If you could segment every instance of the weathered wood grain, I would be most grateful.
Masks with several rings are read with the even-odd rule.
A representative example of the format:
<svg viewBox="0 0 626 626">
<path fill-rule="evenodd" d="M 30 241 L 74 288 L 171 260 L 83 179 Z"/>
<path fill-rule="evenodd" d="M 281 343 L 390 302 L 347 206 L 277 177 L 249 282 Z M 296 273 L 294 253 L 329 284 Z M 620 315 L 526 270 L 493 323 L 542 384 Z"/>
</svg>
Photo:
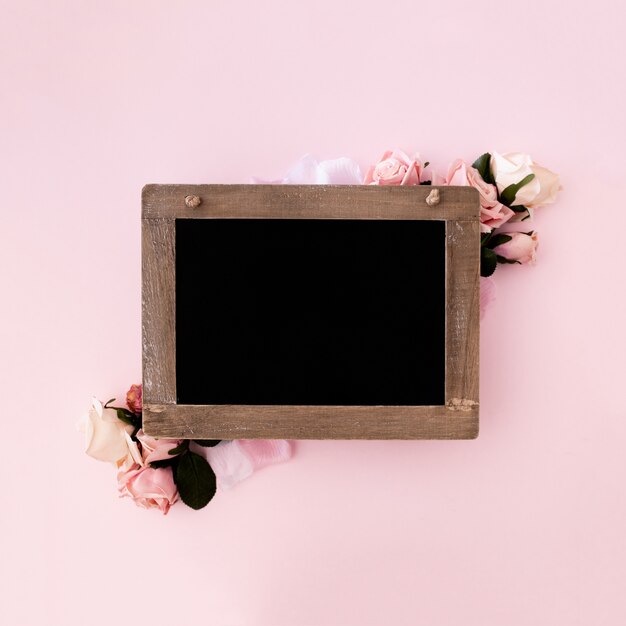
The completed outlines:
<svg viewBox="0 0 626 626">
<path fill-rule="evenodd" d="M 478 221 L 447 221 L 446 226 L 446 397 L 446 406 L 454 406 L 460 410 L 468 409 L 478 405 L 479 395 L 479 362 L 480 274 L 480 225 Z"/>
<path fill-rule="evenodd" d="M 159 437 L 228 439 L 239 438 L 332 439 L 467 439 L 476 438 L 478 431 L 478 406 L 469 408 L 420 406 L 413 407 L 369 406 L 261 406 L 239 405 L 144 405 L 144 426 L 147 422 L 148 433 Z"/>
<path fill-rule="evenodd" d="M 437 187 L 440 192 L 440 203 L 432 207 L 425 202 L 432 186 L 371 186 L 365 185 L 349 186 L 327 185 L 146 185 L 143 190 L 143 218 L 247 218 L 370 219 L 469 220 L 477 219 L 477 191 L 470 187 Z M 188 195 L 200 197 L 202 204 L 194 208 L 187 206 L 185 199 Z"/>
<path fill-rule="evenodd" d="M 176 366 L 175 362 L 176 346 L 175 317 L 175 223 L 171 218 L 142 219 L 142 296 L 143 396 L 150 402 L 176 403 Z"/>
<path fill-rule="evenodd" d="M 219 439 L 246 438 L 342 439 L 471 439 L 478 435 L 479 343 L 479 265 L 480 241 L 478 193 L 470 187 L 440 187 L 440 203 L 431 207 L 425 202 L 431 187 L 232 185 L 146 185 L 142 198 L 143 233 L 142 237 L 144 430 L 155 437 Z M 445 220 L 446 224 L 446 381 L 444 406 L 312 406 L 176 405 L 175 278 L 175 220 L 188 218 L 347 219 L 390 219 Z M 198 206 L 186 206 L 186 196 L 197 196 L 202 200 Z"/>
</svg>

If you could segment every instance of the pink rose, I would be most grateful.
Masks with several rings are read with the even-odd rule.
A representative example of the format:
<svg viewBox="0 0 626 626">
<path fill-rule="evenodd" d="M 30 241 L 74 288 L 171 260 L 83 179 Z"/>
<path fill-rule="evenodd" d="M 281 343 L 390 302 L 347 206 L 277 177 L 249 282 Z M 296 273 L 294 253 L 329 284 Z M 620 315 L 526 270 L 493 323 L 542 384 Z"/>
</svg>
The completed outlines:
<svg viewBox="0 0 626 626">
<path fill-rule="evenodd" d="M 474 167 L 468 166 L 462 159 L 458 159 L 451 164 L 445 180 L 436 183 L 451 186 L 471 186 L 478 189 L 481 208 L 480 212 L 481 232 L 491 232 L 494 228 L 498 228 L 515 216 L 514 212 L 506 206 L 498 202 L 498 198 L 496 186 L 485 182 L 478 171 Z"/>
<path fill-rule="evenodd" d="M 423 166 L 417 157 L 412 158 L 400 150 L 385 152 L 377 164 L 370 167 L 365 178 L 365 184 L 378 185 L 418 185 L 422 182 L 423 170 Z"/>
<path fill-rule="evenodd" d="M 536 232 L 531 231 L 530 233 L 516 232 L 501 233 L 512 238 L 508 241 L 495 247 L 494 250 L 497 255 L 513 262 L 517 262 L 522 264 L 535 262 L 536 252 L 538 245 L 538 238 Z"/>
<path fill-rule="evenodd" d="M 130 411 L 136 414 L 141 414 L 142 410 L 142 384 L 133 384 L 128 391 L 126 397 L 126 403 Z"/>
<path fill-rule="evenodd" d="M 157 508 L 167 515 L 170 507 L 178 500 L 178 492 L 173 477 L 172 469 L 169 467 L 156 469 L 135 464 L 128 469 L 118 472 L 118 489 L 121 497 L 131 497 L 137 506 L 148 509 Z"/>
<path fill-rule="evenodd" d="M 142 450 L 143 460 L 146 465 L 155 461 L 170 459 L 177 455 L 170 455 L 169 451 L 179 446 L 183 440 L 169 439 L 158 439 L 150 437 L 141 430 L 137 433 L 137 437 L 141 444 Z"/>
</svg>

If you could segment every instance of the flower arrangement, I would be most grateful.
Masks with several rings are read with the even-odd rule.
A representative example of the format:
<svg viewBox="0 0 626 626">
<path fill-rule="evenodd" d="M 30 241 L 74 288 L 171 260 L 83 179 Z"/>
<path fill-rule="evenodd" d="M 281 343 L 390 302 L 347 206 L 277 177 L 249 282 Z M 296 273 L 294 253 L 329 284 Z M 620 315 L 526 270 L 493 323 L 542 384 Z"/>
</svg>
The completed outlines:
<svg viewBox="0 0 626 626">
<path fill-rule="evenodd" d="M 536 231 L 509 231 L 508 227 L 514 223 L 532 219 L 534 210 L 554 203 L 561 188 L 558 175 L 536 163 L 525 153 L 484 153 L 470 165 L 458 158 L 453 162 L 445 175 L 428 172 L 429 162 L 421 162 L 419 155 L 410 156 L 401 150 L 392 150 L 384 153 L 378 162 L 369 167 L 364 178 L 356 161 L 344 157 L 320 162 L 306 154 L 283 179 L 268 181 L 252 179 L 256 183 L 291 184 L 345 184 L 471 186 L 478 190 L 480 200 L 481 244 L 481 276 L 488 277 L 494 273 L 498 264 L 526 264 L 535 262 L 538 239 Z"/>
<path fill-rule="evenodd" d="M 94 397 L 90 411 L 79 421 L 79 429 L 85 434 L 86 454 L 98 460 L 112 463 L 117 469 L 118 490 L 121 497 L 129 497 L 140 507 L 148 509 L 156 508 L 166 515 L 171 506 L 181 501 L 196 510 L 204 507 L 214 496 L 218 487 L 228 489 L 247 477 L 256 470 L 271 464 L 286 460 L 291 456 L 291 443 L 284 440 L 236 440 L 232 441 L 156 439 L 145 434 L 142 429 L 142 385 L 133 384 L 126 393 L 126 407 L 113 406 L 114 398 L 103 404 Z"/>
<path fill-rule="evenodd" d="M 523 231 L 510 229 L 510 225 L 532 219 L 535 209 L 554 203 L 561 188 L 558 175 L 534 162 L 529 155 L 522 153 L 484 153 L 470 165 L 460 159 L 454 160 L 445 175 L 428 172 L 429 163 L 420 161 L 419 155 L 410 156 L 401 150 L 386 151 L 362 176 L 359 164 L 346 157 L 319 162 L 308 154 L 296 163 L 283 179 L 268 181 L 252 179 L 255 183 L 291 184 L 408 185 L 471 186 L 478 190 L 480 201 L 481 247 L 481 287 L 480 300 L 481 316 L 495 297 L 495 286 L 490 278 L 499 264 L 527 264 L 535 262 L 539 238 L 535 230 Z M 129 497 L 140 507 L 157 509 L 166 514 L 178 500 L 195 509 L 202 509 L 214 496 L 217 489 L 228 489 L 262 467 L 290 459 L 292 451 L 290 442 L 283 440 L 196 440 L 154 439 L 142 431 L 142 386 L 134 383 L 126 393 L 126 407 L 113 406 L 114 398 L 103 404 L 94 398 L 89 412 L 79 424 L 86 437 L 86 453 L 96 459 L 112 463 L 116 467 L 118 488 L 121 497 Z"/>
</svg>

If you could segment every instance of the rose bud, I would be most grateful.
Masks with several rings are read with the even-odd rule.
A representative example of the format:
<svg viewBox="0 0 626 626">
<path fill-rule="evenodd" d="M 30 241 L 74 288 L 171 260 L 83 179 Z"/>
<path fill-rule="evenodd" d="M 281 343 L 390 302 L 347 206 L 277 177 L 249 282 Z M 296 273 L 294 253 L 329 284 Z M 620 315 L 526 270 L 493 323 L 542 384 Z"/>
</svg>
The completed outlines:
<svg viewBox="0 0 626 626">
<path fill-rule="evenodd" d="M 136 414 L 141 414 L 142 410 L 142 384 L 133 384 L 128 391 L 126 397 L 126 403 L 130 411 Z"/>
<path fill-rule="evenodd" d="M 522 264 L 531 263 L 535 263 L 536 251 L 538 244 L 537 232 L 532 231 L 528 233 L 518 232 L 501 233 L 511 238 L 510 240 L 495 247 L 494 251 L 498 256 L 503 258 L 510 262 L 516 262 Z"/>
</svg>

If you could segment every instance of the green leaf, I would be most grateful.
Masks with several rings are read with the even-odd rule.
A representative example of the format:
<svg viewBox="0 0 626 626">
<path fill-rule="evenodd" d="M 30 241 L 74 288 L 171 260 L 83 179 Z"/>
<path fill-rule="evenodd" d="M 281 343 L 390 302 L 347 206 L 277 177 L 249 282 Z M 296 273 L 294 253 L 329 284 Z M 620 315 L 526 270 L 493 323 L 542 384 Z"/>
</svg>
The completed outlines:
<svg viewBox="0 0 626 626">
<path fill-rule="evenodd" d="M 488 243 L 488 247 L 492 249 L 507 242 L 512 240 L 512 236 L 504 234 L 497 234 L 490 238 Z"/>
<path fill-rule="evenodd" d="M 528 211 L 527 207 L 523 205 L 515 205 L 508 207 L 512 210 L 517 213 L 521 213 L 526 212 Z"/>
<path fill-rule="evenodd" d="M 185 439 L 181 444 L 176 447 L 175 447 L 168 451 L 168 454 L 173 456 L 176 455 L 180 454 L 187 450 L 189 446 L 189 442 Z"/>
<path fill-rule="evenodd" d="M 493 233 L 489 232 L 481 235 L 481 246 L 485 246 L 489 241 L 492 236 L 492 234 Z"/>
<path fill-rule="evenodd" d="M 213 447 L 217 445 L 222 441 L 220 440 L 193 440 L 193 442 L 203 447 Z"/>
<path fill-rule="evenodd" d="M 134 427 L 138 426 L 138 422 L 136 416 L 130 412 L 120 408 L 115 408 L 116 412 L 117 418 L 121 421 Z"/>
<path fill-rule="evenodd" d="M 531 173 L 518 182 L 510 185 L 503 190 L 499 197 L 500 201 L 507 206 L 511 207 L 515 199 L 517 193 L 523 186 L 527 184 L 535 178 L 535 174 Z"/>
<path fill-rule="evenodd" d="M 103 408 L 109 408 L 108 405 L 116 400 L 114 399 L 116 398 L 112 398 L 106 402 L 103 406 L 105 407 Z"/>
<path fill-rule="evenodd" d="M 174 478 L 182 501 L 190 507 L 196 510 L 203 508 L 214 497 L 216 490 L 216 477 L 211 467 L 204 457 L 192 452 L 188 452 L 179 458 L 178 464 L 174 473 Z"/>
<path fill-rule="evenodd" d="M 429 160 L 428 162 L 427 160 L 423 165 L 423 167 L 424 169 L 428 167 L 430 164 Z"/>
<path fill-rule="evenodd" d="M 487 152 L 480 156 L 472 165 L 479 173 L 485 182 L 491 184 L 496 184 L 490 167 L 491 154 Z"/>
<path fill-rule="evenodd" d="M 497 264 L 497 257 L 494 251 L 489 248 L 483 247 L 481 250 L 481 276 L 486 277 L 491 276 L 495 271 Z"/>
<path fill-rule="evenodd" d="M 497 255 L 497 262 L 503 264 L 521 264 L 521 262 L 520 261 L 512 260 L 506 258 L 500 255 Z"/>
</svg>

